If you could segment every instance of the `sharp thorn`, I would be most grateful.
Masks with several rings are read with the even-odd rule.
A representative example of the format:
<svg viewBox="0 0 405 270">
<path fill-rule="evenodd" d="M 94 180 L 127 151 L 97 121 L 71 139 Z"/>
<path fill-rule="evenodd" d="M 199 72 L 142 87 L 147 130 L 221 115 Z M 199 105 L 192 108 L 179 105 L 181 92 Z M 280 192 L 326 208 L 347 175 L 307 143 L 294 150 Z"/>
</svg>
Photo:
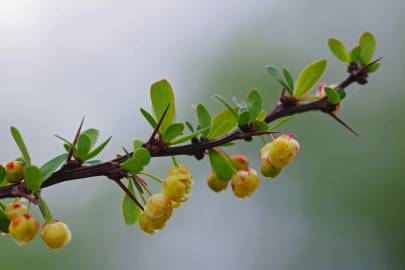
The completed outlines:
<svg viewBox="0 0 405 270">
<path fill-rule="evenodd" d="M 328 114 L 333 118 L 339 123 L 342 125 L 351 132 L 358 137 L 360 137 L 360 135 L 347 124 L 342 120 L 335 115 L 336 114 L 330 113 Z"/>
</svg>

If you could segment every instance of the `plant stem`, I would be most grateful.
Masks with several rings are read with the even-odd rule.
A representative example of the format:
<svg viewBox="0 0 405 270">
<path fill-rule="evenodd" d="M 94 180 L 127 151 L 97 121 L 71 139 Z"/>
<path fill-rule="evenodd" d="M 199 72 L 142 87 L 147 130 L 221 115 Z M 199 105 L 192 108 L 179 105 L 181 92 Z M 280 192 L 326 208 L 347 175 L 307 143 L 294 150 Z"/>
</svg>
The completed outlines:
<svg viewBox="0 0 405 270">
<path fill-rule="evenodd" d="M 148 176 L 146 177 L 148 177 L 160 183 L 160 185 L 163 181 L 162 179 L 150 173 L 143 171 L 137 174 Z"/>
<path fill-rule="evenodd" d="M 36 195 L 40 203 L 39 204 L 39 208 L 44 218 L 47 222 L 49 222 L 53 220 L 52 215 L 49 209 L 49 208 L 39 192 L 37 192 Z"/>
</svg>

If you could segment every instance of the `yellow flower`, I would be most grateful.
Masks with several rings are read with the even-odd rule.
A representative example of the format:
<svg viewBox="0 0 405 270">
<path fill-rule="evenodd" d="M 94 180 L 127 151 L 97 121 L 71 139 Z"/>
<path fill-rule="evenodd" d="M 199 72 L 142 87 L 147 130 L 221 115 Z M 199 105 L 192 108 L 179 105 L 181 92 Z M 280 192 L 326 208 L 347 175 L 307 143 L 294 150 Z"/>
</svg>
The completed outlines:
<svg viewBox="0 0 405 270">
<path fill-rule="evenodd" d="M 40 226 L 38 222 L 29 214 L 24 214 L 22 215 L 17 217 L 12 220 L 11 221 L 9 225 L 9 233 L 12 238 L 19 244 L 21 245 L 29 242 L 34 239 L 38 230 Z"/>
<path fill-rule="evenodd" d="M 62 222 L 57 221 L 53 221 L 45 224 L 44 228 L 41 232 L 41 237 L 42 239 L 50 249 L 58 249 L 63 247 L 67 245 L 71 240 L 71 232 L 66 224 Z"/>
<path fill-rule="evenodd" d="M 23 172 L 24 168 L 24 163 L 20 161 L 10 161 L 5 164 L 6 176 L 7 181 L 10 183 L 17 183 L 23 180 L 24 176 Z"/>
<path fill-rule="evenodd" d="M 283 135 L 275 139 L 270 143 L 266 144 L 261 150 L 260 153 L 262 160 L 266 160 L 270 161 L 271 165 L 275 167 L 280 169 L 286 166 L 293 160 L 297 153 L 300 147 L 298 142 L 294 139 L 292 134 L 286 134 L 288 135 Z"/>
<path fill-rule="evenodd" d="M 236 173 L 232 178 L 231 181 L 231 185 L 233 192 L 236 197 L 242 198 L 250 196 L 256 191 L 260 184 L 260 180 L 258 176 L 256 171 L 250 168 L 242 170 L 241 170 Z"/>
<path fill-rule="evenodd" d="M 274 178 L 279 175 L 280 171 L 281 173 L 281 168 L 274 167 L 271 163 L 269 159 L 264 159 L 263 161 L 262 159 L 260 170 L 261 168 L 261 173 L 266 177 Z"/>
<path fill-rule="evenodd" d="M 5 208 L 5 212 L 8 218 L 11 220 L 15 218 L 24 214 L 28 213 L 28 209 L 23 205 L 17 202 L 15 203 L 10 204 Z"/>
<path fill-rule="evenodd" d="M 168 177 L 173 176 L 174 176 L 178 177 L 185 187 L 185 194 L 181 202 L 185 201 L 191 196 L 193 184 L 192 174 L 190 170 L 184 165 L 179 164 L 179 165 L 171 167 L 168 172 Z"/>
<path fill-rule="evenodd" d="M 172 214 L 172 203 L 169 197 L 163 194 L 153 194 L 148 200 L 145 209 L 144 213 L 151 219 L 155 219 L 157 220 L 162 219 L 166 220 L 170 218 Z"/>
<path fill-rule="evenodd" d="M 163 194 L 164 194 L 170 198 L 173 202 L 177 203 L 181 203 L 187 200 L 188 197 L 186 193 L 186 186 L 184 182 L 182 180 L 182 175 L 173 174 L 169 176 L 164 180 L 162 185 L 163 189 Z"/>
<path fill-rule="evenodd" d="M 226 189 L 229 181 L 225 181 L 220 179 L 215 172 L 212 171 L 209 176 L 208 179 L 207 183 L 208 185 L 213 191 L 218 192 L 219 192 Z"/>
<path fill-rule="evenodd" d="M 151 234 L 151 235 L 155 233 L 155 230 L 154 225 L 150 219 L 149 220 L 148 216 L 143 213 L 142 213 L 139 219 L 139 227 L 146 233 Z"/>
</svg>

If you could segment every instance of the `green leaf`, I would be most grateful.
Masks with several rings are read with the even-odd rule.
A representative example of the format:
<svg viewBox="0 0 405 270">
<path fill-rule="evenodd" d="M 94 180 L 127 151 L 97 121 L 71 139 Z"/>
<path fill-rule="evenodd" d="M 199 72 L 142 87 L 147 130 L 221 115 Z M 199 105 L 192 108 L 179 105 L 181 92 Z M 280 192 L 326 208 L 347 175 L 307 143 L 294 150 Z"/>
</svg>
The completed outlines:
<svg viewBox="0 0 405 270">
<path fill-rule="evenodd" d="M 209 127 L 205 127 L 207 128 L 200 129 L 195 131 L 190 134 L 183 137 L 177 139 L 171 142 L 170 144 L 173 145 L 182 143 L 192 139 L 193 138 L 209 130 Z"/>
<path fill-rule="evenodd" d="M 253 123 L 254 127 L 256 131 L 268 131 L 269 129 L 269 127 L 267 123 L 263 121 L 255 120 Z"/>
<path fill-rule="evenodd" d="M 144 142 L 143 144 L 143 141 L 135 139 L 132 144 L 133 148 L 133 150 L 135 150 L 143 146 Z"/>
<path fill-rule="evenodd" d="M 4 233 L 8 233 L 9 232 L 8 230 L 10 221 L 7 216 L 3 210 L 3 209 L 0 208 L 0 231 Z"/>
<path fill-rule="evenodd" d="M 93 148 L 97 141 L 99 137 L 99 131 L 97 129 L 91 128 L 92 129 L 88 129 L 83 132 L 82 133 L 82 134 L 86 134 L 89 138 L 91 142 L 91 148 Z"/>
<path fill-rule="evenodd" d="M 133 158 L 134 158 L 139 162 L 141 166 L 145 166 L 148 165 L 151 159 L 151 155 L 149 151 L 145 148 L 141 147 L 139 148 L 138 148 L 134 151 Z"/>
<path fill-rule="evenodd" d="M 358 46 L 357 46 L 353 48 L 350 53 L 351 62 L 355 63 L 359 63 L 360 62 L 360 58 L 361 48 Z"/>
<path fill-rule="evenodd" d="M 359 45 L 361 49 L 360 54 L 360 58 L 363 64 L 367 64 L 371 62 L 373 55 L 375 50 L 376 44 L 375 38 L 372 33 L 368 32 L 366 32 L 361 35 L 359 42 Z"/>
<path fill-rule="evenodd" d="M 290 89 L 288 85 L 284 80 L 283 74 L 274 66 L 270 65 L 267 65 L 266 68 L 269 74 L 279 82 L 290 94 L 292 94 L 292 90 Z"/>
<path fill-rule="evenodd" d="M 224 100 L 224 98 L 219 95 L 214 95 L 214 99 L 215 98 L 221 102 L 229 111 L 233 113 L 236 118 L 237 116 L 238 115 L 236 110 L 228 103 Z"/>
<path fill-rule="evenodd" d="M 133 172 L 134 173 L 138 173 L 142 171 L 143 170 L 143 166 L 142 163 L 135 158 L 131 158 L 125 161 L 121 164 L 121 168 L 127 171 Z"/>
<path fill-rule="evenodd" d="M 26 165 L 24 169 L 24 177 L 26 186 L 30 191 L 35 192 L 39 189 L 43 181 L 43 176 L 41 171 L 38 167 L 31 165 Z"/>
<path fill-rule="evenodd" d="M 225 110 L 219 113 L 213 118 L 210 130 L 207 136 L 208 139 L 213 139 L 221 136 L 226 134 L 236 128 L 238 123 L 237 119 L 234 115 L 233 113 L 228 110 Z"/>
<path fill-rule="evenodd" d="M 138 206 L 132 200 L 127 194 L 125 194 L 122 201 L 122 210 L 124 221 L 126 225 L 131 225 L 136 223 L 141 213 L 141 211 Z M 131 181 L 130 182 L 129 180 L 128 189 L 135 197 L 134 189 L 133 185 Z"/>
<path fill-rule="evenodd" d="M 327 96 L 328 100 L 331 104 L 335 104 L 339 103 L 341 99 L 339 94 L 333 89 L 329 87 L 325 87 L 324 89 L 325 93 Z"/>
<path fill-rule="evenodd" d="M 235 105 L 242 109 L 247 109 L 247 105 L 248 106 L 246 102 L 242 99 L 238 97 L 235 97 L 235 95 L 232 99 Z"/>
<path fill-rule="evenodd" d="M 349 63 L 350 61 L 350 56 L 347 51 L 344 44 L 339 39 L 335 38 L 330 38 L 328 41 L 328 45 L 331 51 L 335 56 L 338 59 L 345 63 Z"/>
<path fill-rule="evenodd" d="M 159 130 L 159 134 L 163 134 L 169 126 L 175 119 L 176 112 L 175 107 L 175 103 L 174 94 L 171 86 L 167 80 L 163 80 L 156 82 L 151 86 L 150 93 L 152 104 L 153 111 L 155 118 L 159 120 L 162 116 L 169 104 L 170 105 L 167 113 L 161 125 Z"/>
<path fill-rule="evenodd" d="M 264 109 L 260 111 L 256 119 L 262 121 L 264 121 L 267 115 L 266 109 L 265 111 Z"/>
<path fill-rule="evenodd" d="M 260 95 L 257 90 L 253 89 L 255 90 L 250 91 L 248 95 L 247 102 L 248 100 L 248 110 L 250 114 L 250 117 L 252 121 L 256 120 L 257 116 L 261 110 L 262 108 L 262 99 Z"/>
<path fill-rule="evenodd" d="M 306 66 L 301 72 L 295 84 L 294 95 L 297 98 L 299 98 L 312 89 L 315 85 L 321 78 L 327 67 L 327 60 L 325 59 L 321 59 Z"/>
<path fill-rule="evenodd" d="M 294 117 L 292 116 L 288 116 L 284 117 L 280 119 L 275 123 L 269 127 L 269 130 L 273 130 L 284 124 L 286 122 L 292 119 Z"/>
<path fill-rule="evenodd" d="M 250 120 L 250 116 L 251 118 L 249 111 L 246 109 L 241 109 L 239 112 L 238 120 L 238 124 L 241 126 L 248 124 Z"/>
<path fill-rule="evenodd" d="M 110 141 L 112 137 L 110 136 L 109 138 L 93 150 L 86 155 L 83 159 L 85 160 L 89 160 L 95 157 L 104 150 L 104 149 Z"/>
<path fill-rule="evenodd" d="M 197 115 L 199 123 L 199 129 L 203 129 L 208 127 L 208 129 L 201 134 L 206 137 L 209 131 L 209 127 L 211 126 L 211 116 L 207 109 L 204 105 L 200 104 L 198 104 L 196 108 Z"/>
<path fill-rule="evenodd" d="M 25 164 L 29 165 L 31 164 L 31 160 L 27 149 L 23 139 L 20 132 L 19 131 L 16 127 L 12 126 L 11 129 L 11 133 L 20 151 L 25 162 Z"/>
<path fill-rule="evenodd" d="M 155 128 L 157 124 L 156 120 L 154 118 L 149 112 L 142 108 L 140 108 L 141 113 L 147 121 L 152 127 L 153 128 Z"/>
<path fill-rule="evenodd" d="M 163 136 L 163 140 L 166 142 L 170 142 L 177 137 L 183 133 L 185 127 L 183 123 L 173 123 L 167 128 Z"/>
<path fill-rule="evenodd" d="M 380 63 L 376 63 L 372 64 L 372 65 L 368 67 L 368 71 L 369 73 L 373 73 L 373 72 L 377 71 L 380 66 Z"/>
<path fill-rule="evenodd" d="M 0 166 L 0 184 L 5 180 L 6 172 L 5 168 L 1 165 Z"/>
<path fill-rule="evenodd" d="M 228 157 L 224 154 L 214 149 L 210 149 L 208 152 L 211 165 L 213 169 L 219 178 L 224 181 L 229 181 L 232 177 L 234 173 L 234 169 Z"/>
<path fill-rule="evenodd" d="M 191 123 L 187 121 L 185 123 L 187 127 L 190 131 L 190 132 L 194 132 L 194 129 Z"/>
<path fill-rule="evenodd" d="M 41 166 L 40 170 L 43 176 L 43 180 L 41 181 L 44 181 L 50 177 L 66 160 L 68 156 L 67 152 L 63 154 L 59 155 L 45 163 L 45 164 Z"/>
<path fill-rule="evenodd" d="M 87 134 L 82 133 L 78 138 L 76 146 L 77 152 L 78 157 L 83 160 L 84 160 L 84 157 L 90 152 L 91 148 L 91 140 Z"/>
<path fill-rule="evenodd" d="M 290 93 L 291 94 L 293 92 L 294 88 L 294 79 L 291 73 L 287 68 L 283 68 L 283 74 Z"/>
</svg>

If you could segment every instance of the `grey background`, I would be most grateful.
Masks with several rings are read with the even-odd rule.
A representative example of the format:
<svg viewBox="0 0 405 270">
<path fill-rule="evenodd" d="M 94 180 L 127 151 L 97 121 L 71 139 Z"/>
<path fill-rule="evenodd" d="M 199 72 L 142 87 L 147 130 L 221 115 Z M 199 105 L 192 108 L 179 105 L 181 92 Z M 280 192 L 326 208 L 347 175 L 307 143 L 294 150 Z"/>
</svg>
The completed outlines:
<svg viewBox="0 0 405 270">
<path fill-rule="evenodd" d="M 120 211 L 121 191 L 104 178 L 74 181 L 49 188 L 43 192 L 55 216 L 68 223 L 73 233 L 73 242 L 66 248 L 57 252 L 47 250 L 39 239 L 24 247 L 18 247 L 8 238 L 0 237 L 0 257 L 2 269 L 155 269 L 403 269 L 405 245 L 404 124 L 402 113 L 404 70 L 404 1 L 318 1 L 314 0 L 230 1 L 101 1 L 0 0 L 0 160 L 6 161 L 17 156 L 18 152 L 9 134 L 9 125 L 16 125 L 23 132 L 35 162 L 39 164 L 62 152 L 62 147 L 53 134 L 71 137 L 82 116 L 86 115 L 86 127 L 98 127 L 105 138 L 111 134 L 114 138 L 101 157 L 109 159 L 123 146 L 129 146 L 133 138 L 146 139 L 151 130 L 138 112 L 140 106 L 149 108 L 148 91 L 150 84 L 163 78 L 169 79 L 176 93 L 179 120 L 194 120 L 191 105 L 202 101 L 215 111 L 222 108 L 209 97 L 215 94 L 244 96 L 250 88 L 258 88 L 265 99 L 267 109 L 271 108 L 278 94 L 278 86 L 266 73 L 264 66 L 268 64 L 287 66 L 297 75 L 301 68 L 309 62 L 324 57 L 331 59 L 325 82 L 338 82 L 345 77 L 344 69 L 328 52 L 326 41 L 329 36 L 338 36 L 352 47 L 361 32 L 371 31 L 377 36 L 377 54 L 384 57 L 382 69 L 370 78 L 370 84 L 364 87 L 352 87 L 341 114 L 362 136 L 358 139 L 322 114 L 314 113 L 298 116 L 281 130 L 295 132 L 303 149 L 293 164 L 274 182 L 263 179 L 259 192 L 247 200 L 237 200 L 230 192 L 215 194 L 208 189 L 205 182 L 209 167 L 206 161 L 198 163 L 187 157 L 179 160 L 192 166 L 196 183 L 193 195 L 189 202 L 175 212 L 166 229 L 153 236 L 144 235 L 138 228 L 123 225 Z M 253 167 L 257 167 L 260 142 L 250 144 L 240 143 L 232 152 L 247 152 Z M 168 159 L 155 159 L 148 170 L 162 176 L 170 163 Z"/>
</svg>

